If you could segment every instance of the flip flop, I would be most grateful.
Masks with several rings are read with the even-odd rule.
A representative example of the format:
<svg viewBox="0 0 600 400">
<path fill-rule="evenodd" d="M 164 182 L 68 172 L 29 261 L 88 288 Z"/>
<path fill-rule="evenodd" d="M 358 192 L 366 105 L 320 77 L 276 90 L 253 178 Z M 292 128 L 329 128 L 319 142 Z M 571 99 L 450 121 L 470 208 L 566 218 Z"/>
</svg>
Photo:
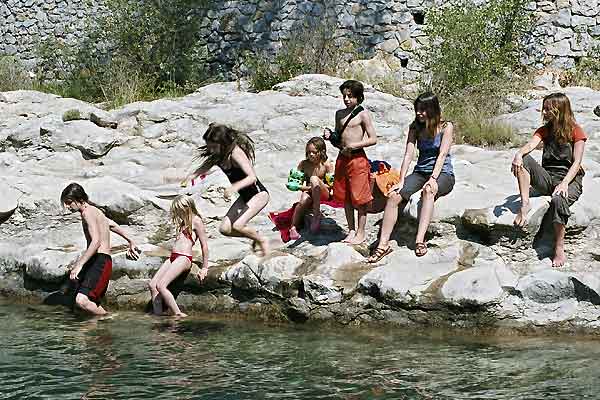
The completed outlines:
<svg viewBox="0 0 600 400">
<path fill-rule="evenodd" d="M 378 262 L 386 256 L 392 253 L 393 251 L 390 245 L 386 249 L 380 248 L 381 247 L 376 248 L 375 252 L 368 258 L 367 262 L 370 263 L 376 263 Z"/>
<path fill-rule="evenodd" d="M 417 242 L 419 243 L 415 243 L 415 254 L 417 257 L 421 257 L 427 254 L 428 249 L 426 244 L 423 242 Z"/>
</svg>

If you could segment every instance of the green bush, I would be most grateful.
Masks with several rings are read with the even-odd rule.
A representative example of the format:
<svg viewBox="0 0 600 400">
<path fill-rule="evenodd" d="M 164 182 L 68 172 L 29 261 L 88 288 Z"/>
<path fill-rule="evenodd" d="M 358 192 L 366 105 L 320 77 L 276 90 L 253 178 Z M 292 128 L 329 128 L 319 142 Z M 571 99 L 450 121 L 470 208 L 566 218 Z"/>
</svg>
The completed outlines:
<svg viewBox="0 0 600 400">
<path fill-rule="evenodd" d="M 34 83 L 23 66 L 15 57 L 9 56 L 0 56 L 0 92 L 27 89 L 33 89 Z"/>
<path fill-rule="evenodd" d="M 257 54 L 246 53 L 243 64 L 248 68 L 248 77 L 252 88 L 258 91 L 271 89 L 274 85 L 288 80 L 298 75 L 311 73 L 336 75 L 341 72 L 340 66 L 348 62 L 355 52 L 354 46 L 349 40 L 336 39 L 330 25 L 324 21 L 316 24 L 307 23 L 292 32 L 290 39 L 283 42 L 282 46 L 274 55 L 264 52 Z"/>
<path fill-rule="evenodd" d="M 429 45 L 425 46 L 420 53 L 425 69 L 431 73 L 430 87 L 439 95 L 451 95 L 454 91 L 486 84 L 490 79 L 505 76 L 515 70 L 521 69 L 519 58 L 524 47 L 521 43 L 533 25 L 531 16 L 525 9 L 526 0 L 491 0 L 482 3 L 469 0 L 463 0 L 445 6 L 431 9 L 427 15 L 427 23 L 424 29 L 429 38 Z"/>
<path fill-rule="evenodd" d="M 86 39 L 75 48 L 53 39 L 45 42 L 38 48 L 38 58 L 42 67 L 38 73 L 47 84 L 47 89 L 67 97 L 73 97 L 93 102 L 105 102 L 112 107 L 139 100 L 147 100 L 165 95 L 181 94 L 193 91 L 206 80 L 207 72 L 205 65 L 206 52 L 196 36 L 199 30 L 200 18 L 196 15 L 206 8 L 206 0 L 174 0 L 167 2 L 159 0 L 151 0 L 140 2 L 136 0 L 107 0 L 105 4 L 109 12 L 101 14 L 86 30 Z"/>
<path fill-rule="evenodd" d="M 507 96 L 512 93 L 521 93 L 532 85 L 523 76 L 528 76 L 520 61 L 525 37 L 533 26 L 531 15 L 525 10 L 526 0 L 491 0 L 483 3 L 470 0 L 462 0 L 437 8 L 433 8 L 428 12 L 425 32 L 429 37 L 429 42 L 418 54 L 428 72 L 421 80 L 421 90 L 432 90 L 440 97 L 446 118 L 455 121 L 457 143 L 497 147 L 517 144 L 518 139 L 508 126 L 494 121 L 494 116 L 507 111 L 504 103 Z"/>
<path fill-rule="evenodd" d="M 82 118 L 80 111 L 76 109 L 70 109 L 72 110 L 68 110 L 63 113 L 62 118 L 63 122 L 64 122 L 83 119 Z"/>
<path fill-rule="evenodd" d="M 582 58 L 577 62 L 576 67 L 570 70 L 566 71 L 560 80 L 561 86 L 586 86 L 596 90 L 600 90 L 600 46 L 595 46 L 589 50 L 587 56 Z"/>
</svg>

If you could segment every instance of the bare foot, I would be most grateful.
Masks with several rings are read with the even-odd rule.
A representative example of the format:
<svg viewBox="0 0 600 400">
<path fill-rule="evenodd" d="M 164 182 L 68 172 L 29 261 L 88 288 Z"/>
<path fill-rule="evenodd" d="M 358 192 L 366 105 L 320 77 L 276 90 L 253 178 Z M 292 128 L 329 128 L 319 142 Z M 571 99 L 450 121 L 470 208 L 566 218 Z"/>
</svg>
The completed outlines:
<svg viewBox="0 0 600 400">
<path fill-rule="evenodd" d="M 528 205 L 523 205 L 514 220 L 513 224 L 518 227 L 524 227 L 527 223 L 527 216 L 529 211 L 531 207 Z"/>
<path fill-rule="evenodd" d="M 174 315 L 175 318 L 183 318 L 188 317 L 188 315 L 182 312 L 179 313 Z"/>
<path fill-rule="evenodd" d="M 354 238 L 356 234 L 354 230 L 350 230 L 347 236 L 341 241 L 344 243 L 350 243 Z"/>
<path fill-rule="evenodd" d="M 259 244 L 261 251 L 262 258 L 268 256 L 270 252 L 269 241 L 267 238 L 263 238 L 263 239 L 259 241 Z"/>
<path fill-rule="evenodd" d="M 557 247 L 556 249 L 555 247 L 555 255 L 552 261 L 552 266 L 555 267 L 561 267 L 565 264 L 566 260 L 566 256 L 564 250 L 565 249 L 561 247 Z"/>
<path fill-rule="evenodd" d="M 357 233 L 348 243 L 353 245 L 357 245 L 362 243 L 364 242 L 366 238 L 366 234 L 365 233 L 359 234 Z"/>
<path fill-rule="evenodd" d="M 300 235 L 297 230 L 295 226 L 292 226 L 289 231 L 290 239 L 293 240 L 298 240 L 300 237 Z"/>
</svg>

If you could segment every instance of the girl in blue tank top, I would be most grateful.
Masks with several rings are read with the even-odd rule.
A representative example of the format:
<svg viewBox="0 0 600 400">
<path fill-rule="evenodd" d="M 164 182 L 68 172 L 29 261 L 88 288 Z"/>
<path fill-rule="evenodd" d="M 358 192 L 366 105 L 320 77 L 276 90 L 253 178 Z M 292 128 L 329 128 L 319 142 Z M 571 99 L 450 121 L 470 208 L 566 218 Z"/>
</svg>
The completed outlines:
<svg viewBox="0 0 600 400">
<path fill-rule="evenodd" d="M 399 207 L 403 207 L 413 194 L 421 189 L 421 205 L 417 233 L 415 241 L 415 253 L 419 258 L 427 253 L 427 246 L 425 242 L 425 234 L 433 214 L 435 200 L 451 192 L 455 181 L 450 150 L 453 139 L 453 124 L 442 120 L 438 97 L 429 92 L 418 96 L 414 103 L 415 117 L 409 128 L 405 152 L 400 171 L 400 182 L 392 187 L 388 195 L 382 223 L 379 245 L 368 261 L 372 263 L 377 262 L 392 252 L 389 242 L 391 234 L 397 220 Z M 419 152 L 417 163 L 411 174 L 406 176 L 414 155 L 415 147 Z"/>
</svg>

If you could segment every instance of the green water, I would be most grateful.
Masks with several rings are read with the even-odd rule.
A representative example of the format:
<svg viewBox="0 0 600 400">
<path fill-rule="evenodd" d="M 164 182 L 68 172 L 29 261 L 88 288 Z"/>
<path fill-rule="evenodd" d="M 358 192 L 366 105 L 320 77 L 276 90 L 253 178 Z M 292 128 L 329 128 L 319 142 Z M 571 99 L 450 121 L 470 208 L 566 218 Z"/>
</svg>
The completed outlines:
<svg viewBox="0 0 600 400">
<path fill-rule="evenodd" d="M 312 327 L 272 326 L 244 321 L 223 321 L 196 317 L 181 321 L 155 318 L 138 313 L 122 312 L 110 320 L 92 320 L 72 315 L 64 309 L 39 306 L 0 304 L 0 399 L 365 399 L 567 399 L 600 398 L 600 341 L 544 338 L 483 338 L 459 336 L 455 333 L 418 333 L 394 329 L 324 329 Z"/>
</svg>

